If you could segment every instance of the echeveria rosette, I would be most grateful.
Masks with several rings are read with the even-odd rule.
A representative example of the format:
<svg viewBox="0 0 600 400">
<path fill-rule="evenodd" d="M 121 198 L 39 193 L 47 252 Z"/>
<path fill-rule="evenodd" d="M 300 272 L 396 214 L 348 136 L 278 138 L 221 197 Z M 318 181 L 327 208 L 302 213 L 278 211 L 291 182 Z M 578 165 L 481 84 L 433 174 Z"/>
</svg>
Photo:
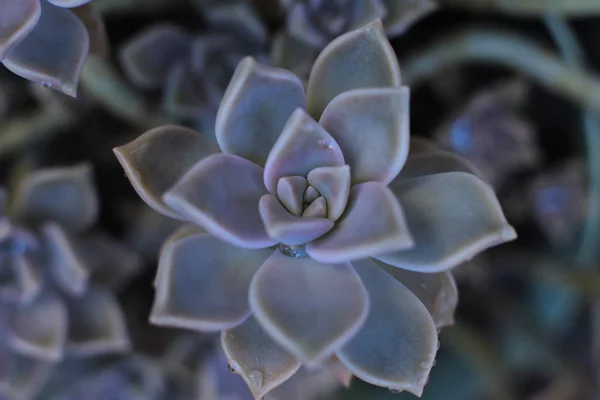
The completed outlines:
<svg viewBox="0 0 600 400">
<path fill-rule="evenodd" d="M 130 348 L 123 314 L 112 290 L 121 285 L 137 268 L 138 258 L 114 239 L 100 232 L 90 231 L 98 216 L 98 202 L 89 165 L 83 164 L 75 167 L 53 168 L 33 172 L 20 179 L 0 220 L 0 273 L 2 280 L 0 287 L 0 309 L 8 312 L 9 322 L 4 340 L 12 361 L 10 370 L 0 377 L 0 391 L 9 398 L 29 398 L 28 390 L 41 384 L 49 371 L 49 365 L 63 360 L 66 356 L 85 357 L 123 352 Z"/>
<path fill-rule="evenodd" d="M 207 3 L 200 7 L 208 20 L 209 30 L 200 34 L 192 34 L 172 24 L 158 24 L 141 32 L 126 43 L 120 51 L 120 58 L 126 74 L 139 87 L 150 90 L 162 89 L 162 102 L 165 110 L 178 117 L 195 120 L 209 119 L 213 120 L 224 91 L 238 62 L 246 55 L 260 56 L 267 40 L 267 32 L 250 3 L 244 0 L 236 0 L 228 2 Z"/>
<path fill-rule="evenodd" d="M 108 47 L 103 23 L 99 12 L 86 0 L 0 0 L 0 62 L 15 74 L 44 86 L 54 88 L 72 97 L 76 96 L 79 77 L 89 53 L 103 55 L 107 53 Z"/>
<path fill-rule="evenodd" d="M 470 163 L 417 140 L 413 148 L 414 155 L 409 156 L 408 89 L 401 86 L 399 66 L 379 19 L 361 28 L 340 36 L 324 49 L 312 69 L 306 96 L 300 79 L 286 70 L 263 66 L 248 58 L 240 63 L 222 101 L 216 121 L 217 141 L 222 152 L 214 153 L 200 134 L 185 128 L 170 126 L 154 129 L 115 151 L 139 195 L 158 212 L 199 225 L 181 228 L 162 248 L 156 282 L 156 294 L 151 322 L 203 331 L 222 331 L 223 350 L 258 399 L 294 375 L 300 366 L 344 369 L 369 383 L 420 395 L 437 352 L 437 327 L 450 323 L 456 299 L 456 288 L 448 270 L 488 247 L 516 238 L 514 230 L 507 224 L 492 189 L 473 173 Z"/>
</svg>

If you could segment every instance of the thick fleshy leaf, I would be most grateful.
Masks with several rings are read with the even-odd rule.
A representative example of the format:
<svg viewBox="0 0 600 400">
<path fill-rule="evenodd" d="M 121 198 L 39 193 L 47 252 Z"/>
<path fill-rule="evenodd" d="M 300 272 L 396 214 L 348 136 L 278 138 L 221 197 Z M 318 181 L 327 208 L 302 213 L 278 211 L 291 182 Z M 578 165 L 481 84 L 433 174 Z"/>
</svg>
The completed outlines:
<svg viewBox="0 0 600 400">
<path fill-rule="evenodd" d="M 189 170 L 199 161 L 214 152 L 210 144 L 200 133 L 184 127 L 176 126 L 164 126 L 150 130 L 128 144 L 115 148 L 114 153 L 124 169 L 135 190 L 142 199 L 155 210 L 169 217 L 183 219 L 180 215 L 168 207 L 162 200 L 162 195 L 169 189 Z"/>
<path fill-rule="evenodd" d="M 49 271 L 53 279 L 59 287 L 67 293 L 73 296 L 78 296 L 84 293 L 87 287 L 90 275 L 90 272 L 82 257 L 77 251 L 76 245 L 63 229 L 59 225 L 52 223 L 48 223 L 42 227 L 41 233 L 44 256 L 46 261 L 45 266 Z"/>
<path fill-rule="evenodd" d="M 338 393 L 335 392 L 342 388 L 339 382 L 328 370 L 300 368 L 290 379 L 270 393 L 264 400 L 305 400 L 309 399 L 320 400 L 339 398 Z"/>
<path fill-rule="evenodd" d="M 90 46 L 89 50 L 90 54 L 100 56 L 107 56 L 110 50 L 105 25 L 99 10 L 92 4 L 84 4 L 70 10 L 82 21 L 86 27 L 90 38 Z"/>
<path fill-rule="evenodd" d="M 293 175 L 307 176 L 310 171 L 317 167 L 336 166 L 344 166 L 344 157 L 340 148 L 336 142 L 327 131 L 301 109 L 297 109 L 291 116 L 269 154 L 265 165 L 264 182 L 268 191 L 275 194 L 278 180 L 282 177 Z"/>
<path fill-rule="evenodd" d="M 277 196 L 281 202 L 292 215 L 299 216 L 302 214 L 303 206 L 303 200 L 304 194 L 308 186 L 307 178 L 300 176 L 288 176 L 280 179 L 277 184 Z"/>
<path fill-rule="evenodd" d="M 18 187 L 12 210 L 17 219 L 24 224 L 35 226 L 48 221 L 52 221 L 73 232 L 85 230 L 95 223 L 99 212 L 98 196 L 94 185 L 91 164 L 82 164 L 74 167 L 56 168 L 45 169 L 35 172 L 25 178 Z"/>
<path fill-rule="evenodd" d="M 287 14 L 286 28 L 290 36 L 304 44 L 316 48 L 322 48 L 327 44 L 328 38 L 328 32 L 324 32 L 312 21 L 313 17 L 307 5 L 301 2 L 294 2 Z"/>
<path fill-rule="evenodd" d="M 20 42 L 33 30 L 41 15 L 41 9 L 40 0 L 0 0 L 0 61 L 2 61 L 5 55 Z"/>
<path fill-rule="evenodd" d="M 313 169 L 307 176 L 308 183 L 318 191 L 327 201 L 327 218 L 335 222 L 343 213 L 347 204 L 350 190 L 351 172 L 349 165 L 335 167 L 321 167 Z"/>
<path fill-rule="evenodd" d="M 437 4 L 432 0 L 381 0 L 387 11 L 385 18 L 383 18 L 383 23 L 389 37 L 400 35 L 407 31 L 412 25 L 428 14 L 432 12 L 437 8 Z"/>
<path fill-rule="evenodd" d="M 34 265 L 34 263 L 28 255 L 22 254 L 15 255 L 8 252 L 3 252 L 0 255 L 0 301 L 23 304 L 28 303 L 39 294 L 42 285 L 42 281 L 40 272 Z"/>
<path fill-rule="evenodd" d="M 254 9 L 251 3 L 243 1 L 234 1 L 229 3 L 221 1 L 214 5 L 206 7 L 206 16 L 210 25 L 216 29 L 231 33 L 249 42 L 258 44 L 263 43 L 267 40 L 267 30 L 258 14 Z"/>
<path fill-rule="evenodd" d="M 310 204 L 316 200 L 320 195 L 320 194 L 314 187 L 310 186 L 306 189 L 306 190 L 304 194 L 303 201 L 306 204 Z"/>
<path fill-rule="evenodd" d="M 33 303 L 17 309 L 13 317 L 10 344 L 17 352 L 39 359 L 49 361 L 59 361 L 63 356 L 68 318 L 66 308 L 57 296 L 49 293 L 43 293 Z"/>
<path fill-rule="evenodd" d="M 174 115 L 192 119 L 199 119 L 210 113 L 213 119 L 222 95 L 222 89 L 218 87 L 213 81 L 202 74 L 195 71 L 184 60 L 173 64 L 166 79 L 163 94 L 163 103 L 165 110 Z"/>
<path fill-rule="evenodd" d="M 69 315 L 67 351 L 78 356 L 89 356 L 124 352 L 130 348 L 130 344 L 125 321 L 125 317 L 122 312 L 119 304 L 113 294 L 105 290 L 97 288 L 90 288 L 83 296 L 76 298 L 67 298 L 67 306 Z"/>
<path fill-rule="evenodd" d="M 321 236 L 330 230 L 334 225 L 333 221 L 326 218 L 312 218 L 307 216 L 299 217 L 293 215 L 289 213 L 275 196 L 268 194 L 260 198 L 259 209 L 261 218 L 268 236 L 275 242 L 281 243 L 292 246 L 305 244 Z"/>
<path fill-rule="evenodd" d="M 447 172 L 466 172 L 477 176 L 483 179 L 483 175 L 475 165 L 460 155 L 450 152 L 441 150 L 432 152 L 422 153 L 415 155 L 410 155 L 402 169 L 396 178 L 397 181 L 414 178 L 422 176 L 442 173 Z"/>
<path fill-rule="evenodd" d="M 407 219 L 408 226 L 413 237 L 415 245 L 412 249 L 374 256 L 380 260 L 400 268 L 429 273 L 443 271 L 470 259 L 478 253 L 488 248 L 516 238 L 516 233 L 506 220 L 493 190 L 486 184 L 474 175 L 462 172 L 451 172 L 421 177 L 395 183 L 391 187 L 403 208 Z"/>
<path fill-rule="evenodd" d="M 263 168 L 243 158 L 230 154 L 218 154 L 207 157 L 193 168 L 168 192 L 163 197 L 166 204 L 190 221 L 199 224 L 210 233 L 220 239 L 237 246 L 247 248 L 264 248 L 276 244 L 268 236 L 263 226 L 259 212 L 259 200 L 266 192 L 262 181 L 263 173 Z"/>
<path fill-rule="evenodd" d="M 451 272 L 447 271 L 436 273 L 422 273 L 394 267 L 377 260 L 374 261 L 391 275 L 402 283 L 416 295 L 423 303 L 430 313 L 438 329 L 447 326 L 454 324 L 454 314 L 458 301 L 458 292 L 456 284 Z"/>
<path fill-rule="evenodd" d="M 330 373 L 346 388 L 350 387 L 350 384 L 353 377 L 353 373 L 345 367 L 338 357 L 334 355 L 326 362 L 325 369 Z"/>
<path fill-rule="evenodd" d="M 322 195 L 316 199 L 303 211 L 302 216 L 303 217 L 327 218 L 328 211 L 328 207 L 327 200 Z"/>
<path fill-rule="evenodd" d="M 27 356 L 23 356 L 15 352 L 11 352 L 6 354 L 8 365 L 6 370 L 0 368 L 0 398 L 11 400 L 31 399 L 36 397 L 41 391 L 50 376 L 53 367 L 51 363 L 45 361 L 41 361 Z M 6 355 L 3 352 L 2 357 Z"/>
<path fill-rule="evenodd" d="M 412 292 L 369 259 L 352 262 L 355 268 L 368 291 L 371 299 L 371 309 L 365 325 L 346 345 L 335 353 L 346 367 L 360 379 L 372 384 L 385 387 L 397 391 L 405 390 L 420 396 L 434 362 L 437 349 L 437 332 L 435 324 L 425 306 Z"/>
<path fill-rule="evenodd" d="M 92 0 L 46 0 L 53 4 L 59 7 L 66 8 L 72 8 L 81 6 L 86 4 L 90 2 Z"/>
<path fill-rule="evenodd" d="M 313 47 L 293 37 L 286 32 L 280 32 L 275 34 L 272 40 L 271 55 L 274 65 L 291 71 L 301 78 L 303 82 L 307 81 L 313 62 L 317 55 L 317 50 Z"/>
<path fill-rule="evenodd" d="M 308 111 L 314 118 L 318 119 L 328 104 L 338 95 L 346 91 L 361 88 L 388 87 L 400 87 L 400 71 L 395 54 L 387 39 L 380 20 L 375 20 L 362 28 L 345 34 L 332 41 L 322 52 L 316 60 L 311 72 L 307 93 L 307 103 Z"/>
<path fill-rule="evenodd" d="M 90 42 L 88 31 L 83 23 L 70 11 L 53 5 L 45 1 L 41 1 L 42 13 L 33 30 L 16 46 L 6 54 L 3 60 L 4 65 L 14 73 L 24 78 L 40 84 L 45 87 L 52 87 L 72 97 L 76 97 L 79 78 L 88 54 Z"/>
<path fill-rule="evenodd" d="M 372 88 L 352 90 L 341 94 L 333 99 L 325 109 L 319 123 L 329 132 L 339 145 L 344 155 L 346 163 L 350 166 L 352 174 L 352 185 L 369 181 L 379 181 L 385 184 L 389 184 L 400 171 L 406 160 L 409 149 L 409 103 L 410 93 L 407 87 L 399 88 Z"/>
<path fill-rule="evenodd" d="M 410 156 L 414 156 L 414 155 L 426 153 L 439 151 L 443 151 L 440 146 L 436 145 L 438 144 L 432 140 L 421 137 L 415 136 L 414 137 L 414 133 L 410 138 L 410 147 L 409 152 Z"/>
<path fill-rule="evenodd" d="M 132 251 L 121 242 L 103 233 L 97 232 L 79 238 L 76 243 L 78 256 L 82 259 L 92 276 L 94 283 L 115 289 L 120 289 L 133 275 L 139 271 L 141 261 L 137 254 Z"/>
<path fill-rule="evenodd" d="M 245 380 L 256 399 L 261 399 L 269 392 L 293 376 L 301 365 L 300 361 L 280 347 L 263 329 L 254 318 L 248 318 L 244 323 L 235 328 L 223 332 L 221 339 L 223 349 L 228 359 L 231 370 L 240 375 Z"/>
<path fill-rule="evenodd" d="M 254 59 L 247 57 L 238 65 L 224 96 L 218 111 L 215 129 L 217 140 L 223 152 L 238 155 L 259 165 L 264 166 L 270 151 L 295 109 L 305 107 L 305 97 L 302 82 L 292 73 L 282 69 L 259 65 Z"/>
<path fill-rule="evenodd" d="M 123 46 L 120 52 L 120 58 L 126 73 L 133 82 L 141 87 L 152 89 L 158 89 L 163 85 L 172 66 L 177 62 L 184 59 L 190 54 L 192 37 L 178 27 L 170 24 L 153 25 L 139 34 Z"/>
<path fill-rule="evenodd" d="M 273 251 L 272 249 L 248 250 L 232 246 L 205 233 L 199 233 L 175 240 L 163 248 L 159 263 L 155 301 L 151 317 L 152 323 L 204 331 L 216 331 L 233 327 L 245 320 L 250 312 L 248 294 L 250 283 L 254 274 Z"/>
<path fill-rule="evenodd" d="M 351 189 L 347 208 L 344 214 L 331 232 L 306 246 L 306 250 L 310 257 L 324 263 L 335 263 L 355 260 L 379 254 L 390 253 L 391 249 L 404 250 L 412 247 L 413 241 L 405 220 L 405 214 L 392 192 L 385 186 L 378 182 L 367 182 L 355 186 Z"/>
<path fill-rule="evenodd" d="M 337 264 L 323 264 L 310 258 L 291 258 L 276 250 L 255 275 L 250 288 L 250 303 L 254 316 L 270 335 L 288 351 L 295 355 L 307 366 L 315 366 L 322 362 L 354 335 L 364 322 L 369 310 L 369 297 L 357 275 L 349 263 Z"/>
</svg>

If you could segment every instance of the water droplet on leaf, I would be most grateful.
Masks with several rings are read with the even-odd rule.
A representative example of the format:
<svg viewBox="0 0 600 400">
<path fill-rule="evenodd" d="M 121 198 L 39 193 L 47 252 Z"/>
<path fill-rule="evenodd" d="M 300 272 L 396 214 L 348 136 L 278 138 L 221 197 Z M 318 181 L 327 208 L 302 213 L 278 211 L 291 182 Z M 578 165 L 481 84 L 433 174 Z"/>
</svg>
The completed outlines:
<svg viewBox="0 0 600 400">
<path fill-rule="evenodd" d="M 42 87 L 45 88 L 52 88 L 52 83 L 46 81 L 42 81 L 41 84 Z"/>
<path fill-rule="evenodd" d="M 299 245 L 301 246 L 290 246 L 283 244 L 279 244 L 278 247 L 279 251 L 283 254 L 289 257 L 296 258 L 303 258 L 307 257 L 307 254 L 305 250 L 305 246 Z"/>
<path fill-rule="evenodd" d="M 228 367 L 231 372 L 237 374 L 241 371 L 241 368 L 239 364 L 236 360 L 230 360 L 228 364 Z"/>
</svg>

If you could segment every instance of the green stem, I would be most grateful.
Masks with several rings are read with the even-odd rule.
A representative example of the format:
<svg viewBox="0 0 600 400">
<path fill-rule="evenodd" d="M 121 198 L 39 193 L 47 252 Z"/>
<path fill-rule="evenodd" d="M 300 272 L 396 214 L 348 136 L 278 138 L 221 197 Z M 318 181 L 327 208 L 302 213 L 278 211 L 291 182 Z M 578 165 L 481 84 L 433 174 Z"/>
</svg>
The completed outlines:
<svg viewBox="0 0 600 400">
<path fill-rule="evenodd" d="M 570 67 L 551 52 L 546 50 L 535 42 L 522 36 L 500 30 L 473 28 L 443 39 L 419 54 L 402 62 L 403 77 L 409 86 L 419 85 L 434 75 L 468 62 L 478 62 L 503 65 L 526 75 L 549 90 L 566 97 L 586 108 L 600 112 L 600 78 L 580 68 Z"/>
<path fill-rule="evenodd" d="M 519 16 L 531 16 L 542 15 L 551 12 L 561 15 L 570 16 L 588 16 L 591 14 L 600 14 L 600 2 L 593 0 L 448 0 L 446 4 L 466 8 L 470 10 L 486 12 L 494 11 Z"/>
</svg>

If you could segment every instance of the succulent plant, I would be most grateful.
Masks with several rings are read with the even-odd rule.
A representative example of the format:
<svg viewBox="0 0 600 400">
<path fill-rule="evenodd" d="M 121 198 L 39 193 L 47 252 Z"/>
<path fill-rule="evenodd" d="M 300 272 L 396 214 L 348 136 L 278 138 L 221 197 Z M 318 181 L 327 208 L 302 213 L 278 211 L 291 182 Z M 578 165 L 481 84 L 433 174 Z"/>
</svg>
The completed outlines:
<svg viewBox="0 0 600 400">
<path fill-rule="evenodd" d="M 286 70 L 261 65 L 247 57 L 238 66 L 219 109 L 216 122 L 216 138 L 222 152 L 213 153 L 200 133 L 183 127 L 169 126 L 153 129 L 115 151 L 136 191 L 152 208 L 168 216 L 194 223 L 176 232 L 162 247 L 156 282 L 156 295 L 151 317 L 152 323 L 204 331 L 222 331 L 222 345 L 232 369 L 242 376 L 256 398 L 261 398 L 294 375 L 301 365 L 313 368 L 338 360 L 350 373 L 371 384 L 421 395 L 437 351 L 437 327 L 451 322 L 452 304 L 439 316 L 430 307 L 456 303 L 456 291 L 449 269 L 489 247 L 514 239 L 517 235 L 505 219 L 492 189 L 472 172 L 469 164 L 422 141 L 413 142 L 409 156 L 409 90 L 401 85 L 399 66 L 379 19 L 337 38 L 317 58 L 309 79 L 306 96 L 300 79 Z"/>
<path fill-rule="evenodd" d="M 445 123 L 437 130 L 436 137 L 437 141 L 446 147 L 460 154 L 475 164 L 481 171 L 486 180 L 496 186 L 504 182 L 509 174 L 525 169 L 535 167 L 540 161 L 539 150 L 535 142 L 536 138 L 533 126 L 520 116 L 518 110 L 525 100 L 526 88 L 522 81 L 510 81 L 493 87 L 477 93 L 461 111 L 450 121 Z"/>
<path fill-rule="evenodd" d="M 191 120 L 206 119 L 213 120 L 216 110 L 237 63 L 246 55 L 258 56 L 263 52 L 267 37 L 266 30 L 249 2 L 242 0 L 225 2 L 201 4 L 201 8 L 208 19 L 208 30 L 200 34 L 191 34 L 173 24 L 161 24 L 153 26 L 135 36 L 121 48 L 120 57 L 126 74 L 134 83 L 143 88 L 151 90 L 162 89 L 162 101 L 166 110 L 177 116 Z"/>
<path fill-rule="evenodd" d="M 87 0 L 0 0 L 0 62 L 15 74 L 44 86 L 54 88 L 75 98 L 80 74 L 89 53 L 96 54 L 105 54 L 107 50 L 107 43 L 103 24 L 100 15 Z"/>
<path fill-rule="evenodd" d="M 121 286 L 137 269 L 138 257 L 105 233 L 88 230 L 97 221 L 98 203 L 89 165 L 83 164 L 75 167 L 53 168 L 33 172 L 20 180 L 12 197 L 5 203 L 0 220 L 0 308 L 7 316 L 3 344 L 9 367 L 0 373 L 0 392 L 9 398 L 26 399 L 32 397 L 48 375 L 50 364 L 63 360 L 66 356 L 85 357 L 123 352 L 130 348 L 123 315 L 112 290 Z"/>
</svg>

